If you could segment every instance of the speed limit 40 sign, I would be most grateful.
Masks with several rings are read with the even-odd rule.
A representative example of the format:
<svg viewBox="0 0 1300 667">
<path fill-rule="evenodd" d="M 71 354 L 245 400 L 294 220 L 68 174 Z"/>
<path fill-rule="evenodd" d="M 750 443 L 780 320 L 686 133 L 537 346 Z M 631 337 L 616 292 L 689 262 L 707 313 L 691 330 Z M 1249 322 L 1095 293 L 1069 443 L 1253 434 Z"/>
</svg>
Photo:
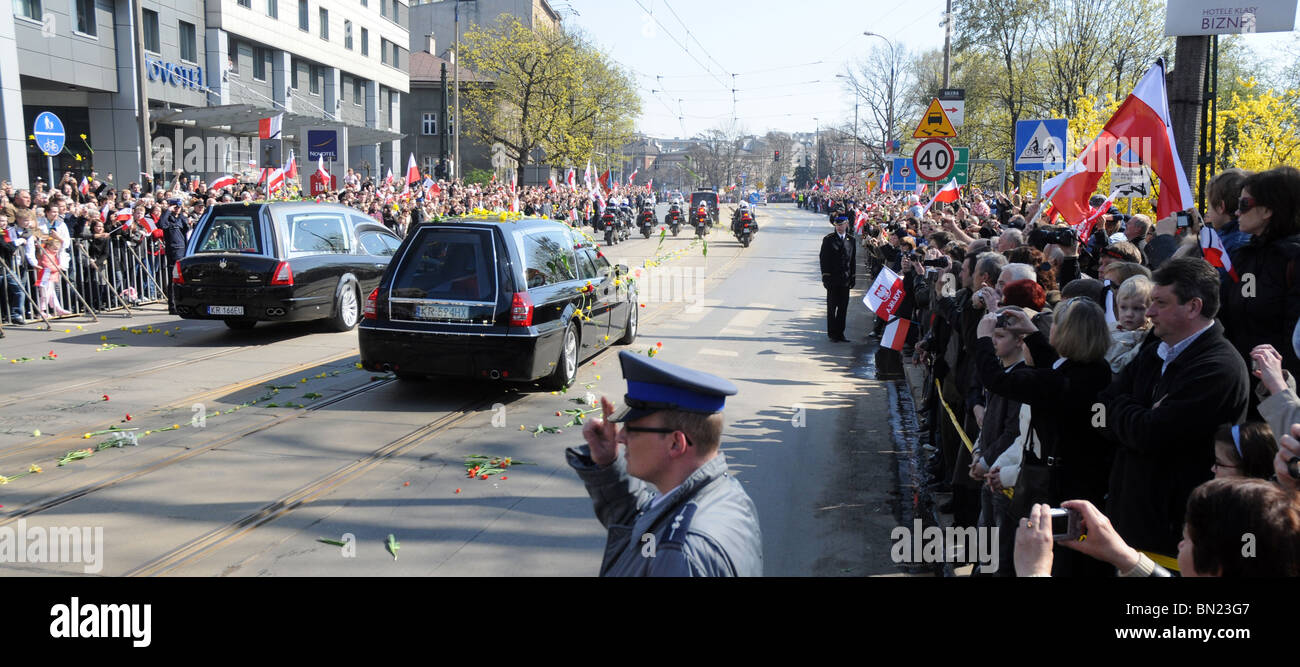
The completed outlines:
<svg viewBox="0 0 1300 667">
<path fill-rule="evenodd" d="M 926 139 L 916 149 L 913 156 L 913 166 L 921 180 L 939 181 L 949 176 L 953 169 L 956 161 L 955 153 L 952 147 L 946 142 L 940 139 Z"/>
</svg>

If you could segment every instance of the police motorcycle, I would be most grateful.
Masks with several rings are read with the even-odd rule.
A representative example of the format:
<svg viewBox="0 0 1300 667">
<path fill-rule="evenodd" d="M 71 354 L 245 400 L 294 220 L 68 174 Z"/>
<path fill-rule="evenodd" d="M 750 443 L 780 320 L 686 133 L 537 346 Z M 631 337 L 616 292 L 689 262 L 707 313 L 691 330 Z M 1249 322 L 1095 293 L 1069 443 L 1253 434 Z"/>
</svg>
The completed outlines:
<svg viewBox="0 0 1300 667">
<path fill-rule="evenodd" d="M 664 223 L 669 226 L 674 236 L 678 235 L 681 225 L 684 221 L 682 209 L 679 202 L 674 201 L 670 206 L 668 211 L 665 216 Z"/>
<path fill-rule="evenodd" d="M 707 204 L 701 203 L 692 213 L 691 222 L 695 229 L 697 238 L 705 236 L 709 233 L 709 228 L 711 224 L 710 213 Z"/>
<path fill-rule="evenodd" d="M 635 225 L 635 215 L 632 210 L 630 205 L 625 198 L 619 204 L 616 211 L 618 225 L 617 232 L 620 241 L 625 241 L 630 239 L 632 229 Z"/>
<path fill-rule="evenodd" d="M 746 201 L 742 203 L 733 216 L 732 227 L 733 233 L 742 246 L 747 248 L 757 231 L 756 217 Z"/>
<path fill-rule="evenodd" d="M 644 238 L 648 239 L 656 222 L 653 204 L 647 202 L 642 204 L 637 220 L 641 232 Z"/>
</svg>

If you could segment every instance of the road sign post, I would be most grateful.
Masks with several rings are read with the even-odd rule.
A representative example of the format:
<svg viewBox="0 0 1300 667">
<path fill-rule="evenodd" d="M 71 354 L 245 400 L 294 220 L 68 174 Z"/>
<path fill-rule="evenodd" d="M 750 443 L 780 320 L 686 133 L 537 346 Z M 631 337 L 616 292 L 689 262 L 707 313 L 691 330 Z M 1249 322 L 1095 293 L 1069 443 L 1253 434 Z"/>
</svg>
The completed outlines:
<svg viewBox="0 0 1300 667">
<path fill-rule="evenodd" d="M 59 118 L 51 112 L 42 112 L 36 117 L 33 128 L 33 135 L 38 146 L 47 157 L 47 166 L 49 177 L 48 188 L 52 191 L 54 187 L 53 157 L 63 150 L 65 142 L 65 132 L 63 124 Z"/>
<path fill-rule="evenodd" d="M 890 178 L 890 189 L 896 191 L 902 191 L 911 192 L 915 191 L 917 182 L 911 159 L 908 158 L 894 157 Z"/>
<path fill-rule="evenodd" d="M 914 153 L 912 162 L 920 180 L 931 181 L 939 181 L 948 177 L 954 168 L 956 161 L 956 156 L 951 146 L 941 139 L 927 139 L 918 146 Z"/>
<path fill-rule="evenodd" d="M 1061 171 L 1065 169 L 1065 150 L 1068 145 L 1068 121 L 1064 119 L 1036 119 L 1032 120 L 1017 121 L 1015 131 L 1014 169 L 1018 171 Z"/>
</svg>

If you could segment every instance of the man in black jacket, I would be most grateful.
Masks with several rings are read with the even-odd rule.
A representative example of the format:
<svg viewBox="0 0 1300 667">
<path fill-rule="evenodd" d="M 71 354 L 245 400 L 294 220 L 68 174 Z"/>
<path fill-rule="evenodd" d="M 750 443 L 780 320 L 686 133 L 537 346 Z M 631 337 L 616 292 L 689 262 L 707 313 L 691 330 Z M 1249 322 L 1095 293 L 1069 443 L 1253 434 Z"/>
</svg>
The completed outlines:
<svg viewBox="0 0 1300 667">
<path fill-rule="evenodd" d="M 834 218 L 835 231 L 823 238 L 820 254 L 820 263 L 822 275 L 822 282 L 827 291 L 827 332 L 830 340 L 838 342 L 848 342 L 844 335 L 848 302 L 851 289 L 855 286 L 856 270 L 856 251 L 857 243 L 855 237 L 847 232 L 848 216 L 846 212 L 840 210 Z"/>
<path fill-rule="evenodd" d="M 171 280 L 172 270 L 178 260 L 184 256 L 189 228 L 188 220 L 181 206 L 174 199 L 167 210 L 159 220 L 158 226 L 163 232 L 163 238 L 166 252 L 168 272 L 166 271 L 169 313 L 175 314 Z"/>
<path fill-rule="evenodd" d="M 1213 319 L 1219 308 L 1219 275 L 1209 263 L 1197 256 L 1170 260 L 1152 275 L 1155 283 L 1148 314 L 1160 343 L 1147 345 L 1139 355 L 1098 398 L 1105 408 L 1103 432 L 1119 444 L 1111 471 L 1106 513 L 1119 533 L 1133 547 L 1166 555 L 1175 554 L 1180 540 L 1186 504 L 1192 489 L 1211 477 L 1211 467 L 1215 460 L 1214 435 L 1219 425 L 1244 421 L 1248 403 L 1248 376 L 1242 357 L 1224 338 L 1222 326 Z"/>
</svg>

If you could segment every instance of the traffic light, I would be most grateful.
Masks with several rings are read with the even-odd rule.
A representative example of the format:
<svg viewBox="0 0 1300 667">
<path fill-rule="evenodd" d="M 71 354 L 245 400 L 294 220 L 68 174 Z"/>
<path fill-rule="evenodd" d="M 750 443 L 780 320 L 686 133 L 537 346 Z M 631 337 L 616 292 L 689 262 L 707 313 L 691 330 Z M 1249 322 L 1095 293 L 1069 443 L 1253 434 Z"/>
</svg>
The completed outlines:
<svg viewBox="0 0 1300 667">
<path fill-rule="evenodd" d="M 780 151 L 778 151 L 780 150 L 774 151 L 774 161 L 775 161 L 779 162 L 780 158 Z"/>
</svg>

